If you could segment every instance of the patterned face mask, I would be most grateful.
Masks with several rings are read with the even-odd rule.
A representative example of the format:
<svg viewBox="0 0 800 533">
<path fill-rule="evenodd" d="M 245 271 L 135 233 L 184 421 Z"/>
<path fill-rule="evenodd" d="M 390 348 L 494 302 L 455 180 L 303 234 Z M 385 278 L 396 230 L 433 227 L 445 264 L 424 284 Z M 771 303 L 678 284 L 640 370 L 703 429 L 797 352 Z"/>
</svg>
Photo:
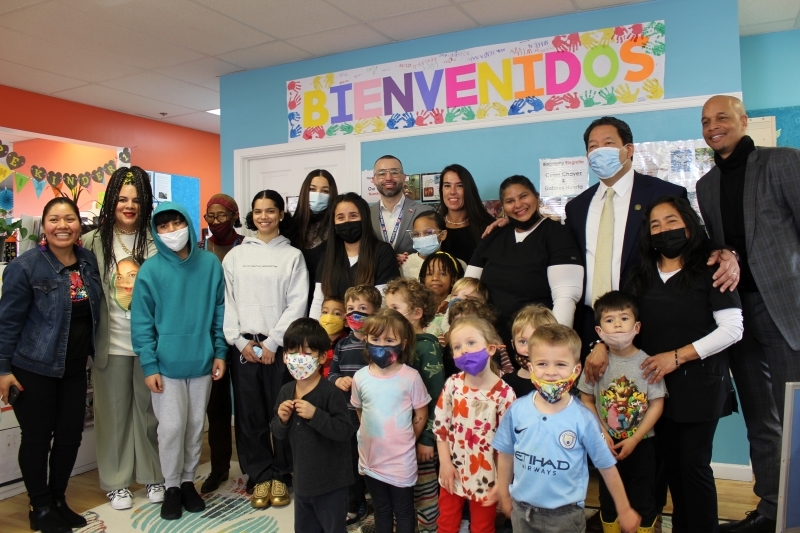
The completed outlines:
<svg viewBox="0 0 800 533">
<path fill-rule="evenodd" d="M 287 353 L 285 356 L 286 365 L 290 373 L 295 380 L 301 380 L 306 379 L 314 374 L 318 370 L 319 366 L 318 358 L 314 354 L 294 353 Z"/>
<path fill-rule="evenodd" d="M 552 381 L 541 380 L 536 377 L 533 371 L 531 373 L 531 380 L 534 385 L 542 397 L 549 403 L 554 404 L 561 400 L 564 394 L 568 393 L 578 376 L 574 368 L 572 373 L 568 378 L 560 380 Z"/>
</svg>

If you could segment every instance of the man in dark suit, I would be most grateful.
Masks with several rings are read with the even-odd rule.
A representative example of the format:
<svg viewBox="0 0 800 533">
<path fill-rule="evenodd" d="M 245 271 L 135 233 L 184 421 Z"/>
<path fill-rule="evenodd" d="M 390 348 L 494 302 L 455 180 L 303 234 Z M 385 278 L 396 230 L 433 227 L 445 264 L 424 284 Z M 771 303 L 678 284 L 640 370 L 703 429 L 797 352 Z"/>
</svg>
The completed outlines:
<svg viewBox="0 0 800 533">
<path fill-rule="evenodd" d="M 591 167 L 601 181 L 569 202 L 566 207 L 566 223 L 573 232 L 581 250 L 585 253 L 585 272 L 583 304 L 578 306 L 574 328 L 582 335 L 584 357 L 589 353 L 589 344 L 597 340 L 592 306 L 595 299 L 609 291 L 623 289 L 631 270 L 639 261 L 638 243 L 642 225 L 642 213 L 651 202 L 666 194 L 687 198 L 687 189 L 663 180 L 635 172 L 631 166 L 634 150 L 632 132 L 625 122 L 614 117 L 603 117 L 591 123 L 584 134 L 584 140 Z"/>
<path fill-rule="evenodd" d="M 755 481 L 754 491 L 761 499 L 756 510 L 739 522 L 720 525 L 720 531 L 731 533 L 775 531 L 781 447 L 781 430 L 786 382 L 800 381 L 800 241 L 800 149 L 756 147 L 750 137 L 745 135 L 747 118 L 742 102 L 733 96 L 714 96 L 703 106 L 702 121 L 704 139 L 715 152 L 715 166 L 697 184 L 698 202 L 710 236 L 718 244 L 734 248 L 740 257 L 741 275 L 739 290 L 743 309 L 744 339 L 729 349 L 729 359 L 747 428 L 751 460 Z"/>
<path fill-rule="evenodd" d="M 406 178 L 401 161 L 396 156 L 386 155 L 379 158 L 374 164 L 373 183 L 380 194 L 380 200 L 370 206 L 372 225 L 377 237 L 393 246 L 401 264 L 414 249 L 411 236 L 408 230 L 412 229 L 414 220 L 418 213 L 433 209 L 432 206 L 419 203 L 406 197 L 403 192 Z"/>
</svg>

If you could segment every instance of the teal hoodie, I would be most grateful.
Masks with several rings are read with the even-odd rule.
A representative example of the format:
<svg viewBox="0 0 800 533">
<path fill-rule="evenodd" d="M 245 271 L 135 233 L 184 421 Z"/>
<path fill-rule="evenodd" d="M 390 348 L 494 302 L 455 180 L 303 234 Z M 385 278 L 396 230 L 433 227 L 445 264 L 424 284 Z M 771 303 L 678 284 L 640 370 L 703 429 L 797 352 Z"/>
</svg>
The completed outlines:
<svg viewBox="0 0 800 533">
<path fill-rule="evenodd" d="M 191 248 L 189 256 L 183 261 L 163 243 L 151 219 L 151 230 L 158 253 L 143 263 L 137 275 L 131 307 L 131 329 L 133 350 L 139 356 L 144 376 L 159 374 L 174 379 L 185 379 L 210 375 L 214 358 L 225 359 L 228 349 L 223 332 L 225 285 L 223 270 L 219 260 L 214 254 L 200 249 L 197 244 L 197 238 L 189 214 L 179 203 L 163 202 L 154 210 L 154 215 L 169 210 L 179 211 L 189 223 L 189 244 Z"/>
</svg>

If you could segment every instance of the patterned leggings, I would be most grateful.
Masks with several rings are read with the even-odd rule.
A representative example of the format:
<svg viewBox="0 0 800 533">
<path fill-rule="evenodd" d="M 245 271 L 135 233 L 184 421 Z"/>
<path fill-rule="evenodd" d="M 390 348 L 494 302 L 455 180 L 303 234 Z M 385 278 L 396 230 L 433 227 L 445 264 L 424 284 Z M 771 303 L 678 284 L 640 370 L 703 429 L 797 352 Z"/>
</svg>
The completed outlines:
<svg viewBox="0 0 800 533">
<path fill-rule="evenodd" d="M 435 448 L 434 456 L 432 460 L 418 463 L 418 479 L 414 489 L 414 505 L 417 517 L 418 527 L 419 533 L 437 533 L 437 520 L 439 516 L 439 507 L 438 502 L 440 489 L 438 479 L 438 453 Z"/>
</svg>

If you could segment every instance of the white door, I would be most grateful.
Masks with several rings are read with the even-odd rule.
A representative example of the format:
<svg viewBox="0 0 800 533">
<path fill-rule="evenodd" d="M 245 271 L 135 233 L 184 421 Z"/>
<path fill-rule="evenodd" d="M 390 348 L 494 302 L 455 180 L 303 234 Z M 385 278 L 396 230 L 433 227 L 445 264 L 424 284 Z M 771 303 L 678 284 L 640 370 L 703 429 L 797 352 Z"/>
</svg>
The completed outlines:
<svg viewBox="0 0 800 533">
<path fill-rule="evenodd" d="M 353 173 L 349 168 L 349 152 L 347 143 L 323 145 L 309 143 L 309 146 L 284 145 L 247 149 L 248 154 L 241 154 L 241 175 L 237 181 L 237 201 L 246 206 L 248 211 L 253 196 L 263 189 L 271 189 L 280 193 L 287 203 L 287 208 L 293 211 L 302 183 L 309 172 L 316 169 L 324 169 L 330 172 L 336 181 L 339 193 L 355 190 L 350 182 L 349 176 Z"/>
<path fill-rule="evenodd" d="M 766 117 L 749 118 L 746 132 L 753 140 L 756 146 L 771 147 L 775 147 L 777 142 L 776 127 L 776 116 L 768 116 Z"/>
</svg>

